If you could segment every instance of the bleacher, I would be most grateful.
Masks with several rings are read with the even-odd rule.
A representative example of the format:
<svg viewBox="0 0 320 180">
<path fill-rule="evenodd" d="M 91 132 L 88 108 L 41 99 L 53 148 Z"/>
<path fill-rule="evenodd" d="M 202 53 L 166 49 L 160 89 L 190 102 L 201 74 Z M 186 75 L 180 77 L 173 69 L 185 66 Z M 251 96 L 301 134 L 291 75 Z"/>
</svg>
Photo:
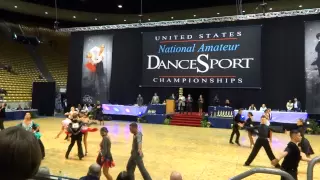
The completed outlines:
<svg viewBox="0 0 320 180">
<path fill-rule="evenodd" d="M 53 30 L 45 28 L 29 27 L 25 26 L 21 26 L 23 32 L 27 35 L 36 36 L 40 39 L 42 43 L 38 45 L 37 50 L 37 54 L 40 55 L 46 66 L 46 67 L 56 82 L 57 86 L 62 87 L 66 87 L 67 79 L 68 62 L 69 42 L 69 33 L 61 32 L 57 32 Z"/>
<path fill-rule="evenodd" d="M 0 64 L 5 65 L 11 65 L 14 72 L 15 73 L 11 73 L 5 70 L 0 70 L 0 87 L 6 90 L 8 94 L 3 98 L 8 102 L 27 102 L 31 101 L 32 97 L 32 83 L 35 81 L 39 82 L 47 81 L 44 79 L 39 79 L 39 75 L 40 73 L 37 68 L 34 61 L 25 48 L 23 44 L 18 43 L 3 36 L 0 36 L 1 43 L 0 46 L 1 47 L 0 54 Z"/>
</svg>

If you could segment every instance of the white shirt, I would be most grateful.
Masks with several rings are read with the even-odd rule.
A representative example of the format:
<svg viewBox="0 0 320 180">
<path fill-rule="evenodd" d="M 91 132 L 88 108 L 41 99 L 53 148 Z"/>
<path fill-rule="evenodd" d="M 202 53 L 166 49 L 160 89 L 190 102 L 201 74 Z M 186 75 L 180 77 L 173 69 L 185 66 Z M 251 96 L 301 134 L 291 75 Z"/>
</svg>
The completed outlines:
<svg viewBox="0 0 320 180">
<path fill-rule="evenodd" d="M 267 108 L 268 107 L 260 107 L 260 111 L 265 111 Z"/>
<path fill-rule="evenodd" d="M 103 59 L 103 54 L 102 52 L 100 56 L 100 48 L 96 46 L 94 47 L 90 50 L 91 56 L 92 54 L 91 60 L 92 60 L 94 64 L 100 63 Z"/>
<path fill-rule="evenodd" d="M 294 102 L 294 108 L 298 108 L 297 103 L 298 102 Z"/>
</svg>

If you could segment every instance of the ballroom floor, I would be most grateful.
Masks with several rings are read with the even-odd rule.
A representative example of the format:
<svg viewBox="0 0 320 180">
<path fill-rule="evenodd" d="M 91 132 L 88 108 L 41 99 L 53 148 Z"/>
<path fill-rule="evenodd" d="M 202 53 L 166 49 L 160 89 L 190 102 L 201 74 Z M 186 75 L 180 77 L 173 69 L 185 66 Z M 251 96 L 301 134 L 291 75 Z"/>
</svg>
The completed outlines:
<svg viewBox="0 0 320 180">
<path fill-rule="evenodd" d="M 244 167 L 243 165 L 251 150 L 248 141 L 246 131 L 241 131 L 241 147 L 234 145 L 229 145 L 228 142 L 231 131 L 223 129 L 186 127 L 145 124 L 140 124 L 140 128 L 143 134 L 143 141 L 144 163 L 153 180 L 168 180 L 171 172 L 176 171 L 180 172 L 185 180 L 226 180 L 253 167 L 271 167 L 270 163 L 264 150 L 262 149 L 250 167 Z M 42 140 L 46 149 L 46 157 L 42 162 L 42 166 L 46 166 L 50 168 L 52 174 L 56 175 L 61 174 L 71 177 L 78 178 L 86 174 L 89 165 L 95 162 L 101 138 L 98 132 L 93 132 L 88 135 L 88 148 L 89 154 L 81 161 L 76 158 L 77 151 L 76 144 L 70 155 L 70 159 L 66 160 L 64 156 L 69 142 L 63 140 L 66 135 L 62 134 L 58 140 L 54 138 L 60 129 L 61 118 L 45 118 L 35 120 L 40 125 L 43 136 Z M 120 171 L 125 170 L 127 161 L 130 155 L 132 140 L 132 136 L 129 131 L 128 122 L 113 121 L 104 123 L 109 130 L 112 143 L 112 151 L 116 166 L 109 171 L 115 180 L 117 175 Z M 289 135 L 273 133 L 273 149 L 276 156 L 283 150 L 289 140 Z M 313 136 L 311 135 L 307 137 L 311 143 L 316 154 L 320 156 L 320 136 Z M 248 180 L 278 180 L 280 176 L 270 175 L 258 174 L 249 177 Z M 299 169 L 299 180 L 306 180 L 306 162 L 301 162 Z M 316 165 L 314 172 L 314 180 L 320 180 L 320 165 Z M 6 127 L 16 125 L 19 121 L 9 121 L 4 123 Z M 136 172 L 136 180 L 143 180 L 137 167 Z"/>
</svg>

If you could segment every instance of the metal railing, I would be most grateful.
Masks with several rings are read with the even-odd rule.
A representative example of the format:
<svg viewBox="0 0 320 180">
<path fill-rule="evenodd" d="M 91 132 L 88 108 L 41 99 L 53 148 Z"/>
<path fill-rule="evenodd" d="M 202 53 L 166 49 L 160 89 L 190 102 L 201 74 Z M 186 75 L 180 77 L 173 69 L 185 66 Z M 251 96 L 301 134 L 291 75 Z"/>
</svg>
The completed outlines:
<svg viewBox="0 0 320 180">
<path fill-rule="evenodd" d="M 285 177 L 288 180 L 294 180 L 294 179 L 291 175 L 286 172 L 279 169 L 265 168 L 256 168 L 249 170 L 238 175 L 231 178 L 229 179 L 232 180 L 240 180 L 257 173 L 269 174 L 278 175 Z"/>
<path fill-rule="evenodd" d="M 313 180 L 313 171 L 315 164 L 320 163 L 320 156 L 314 158 L 308 163 L 307 172 L 307 180 Z"/>
</svg>

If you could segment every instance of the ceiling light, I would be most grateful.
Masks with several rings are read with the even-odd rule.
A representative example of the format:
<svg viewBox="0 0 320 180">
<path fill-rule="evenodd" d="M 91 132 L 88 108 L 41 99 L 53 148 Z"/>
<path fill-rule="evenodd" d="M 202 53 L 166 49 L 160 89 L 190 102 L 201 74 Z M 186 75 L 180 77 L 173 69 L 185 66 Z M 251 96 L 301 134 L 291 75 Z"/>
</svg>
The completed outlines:
<svg viewBox="0 0 320 180">
<path fill-rule="evenodd" d="M 148 19 L 149 22 L 151 19 Z"/>
<path fill-rule="evenodd" d="M 196 17 L 196 15 L 194 15 L 192 16 Z"/>
<path fill-rule="evenodd" d="M 76 16 L 73 16 L 73 18 L 76 18 Z"/>
<path fill-rule="evenodd" d="M 298 6 L 301 8 L 304 6 L 300 5 Z"/>
<path fill-rule="evenodd" d="M 140 14 L 137 16 L 141 17 L 144 15 Z"/>
<path fill-rule="evenodd" d="M 241 12 L 245 13 L 245 11 L 243 11 Z"/>
<path fill-rule="evenodd" d="M 45 12 L 45 14 L 48 14 L 48 12 Z"/>
<path fill-rule="evenodd" d="M 15 6 L 13 7 L 17 8 L 17 6 Z"/>
<path fill-rule="evenodd" d="M 221 14 L 219 13 L 218 11 L 217 15 Z"/>
<path fill-rule="evenodd" d="M 96 21 L 99 19 L 95 18 Z"/>
<path fill-rule="evenodd" d="M 122 5 L 118 5 L 118 8 L 122 8 Z"/>
<path fill-rule="evenodd" d="M 174 17 L 171 17 L 171 19 L 174 19 Z"/>
<path fill-rule="evenodd" d="M 126 19 L 123 20 L 126 22 Z"/>
<path fill-rule="evenodd" d="M 269 8 L 270 11 L 272 11 L 272 8 Z"/>
</svg>

